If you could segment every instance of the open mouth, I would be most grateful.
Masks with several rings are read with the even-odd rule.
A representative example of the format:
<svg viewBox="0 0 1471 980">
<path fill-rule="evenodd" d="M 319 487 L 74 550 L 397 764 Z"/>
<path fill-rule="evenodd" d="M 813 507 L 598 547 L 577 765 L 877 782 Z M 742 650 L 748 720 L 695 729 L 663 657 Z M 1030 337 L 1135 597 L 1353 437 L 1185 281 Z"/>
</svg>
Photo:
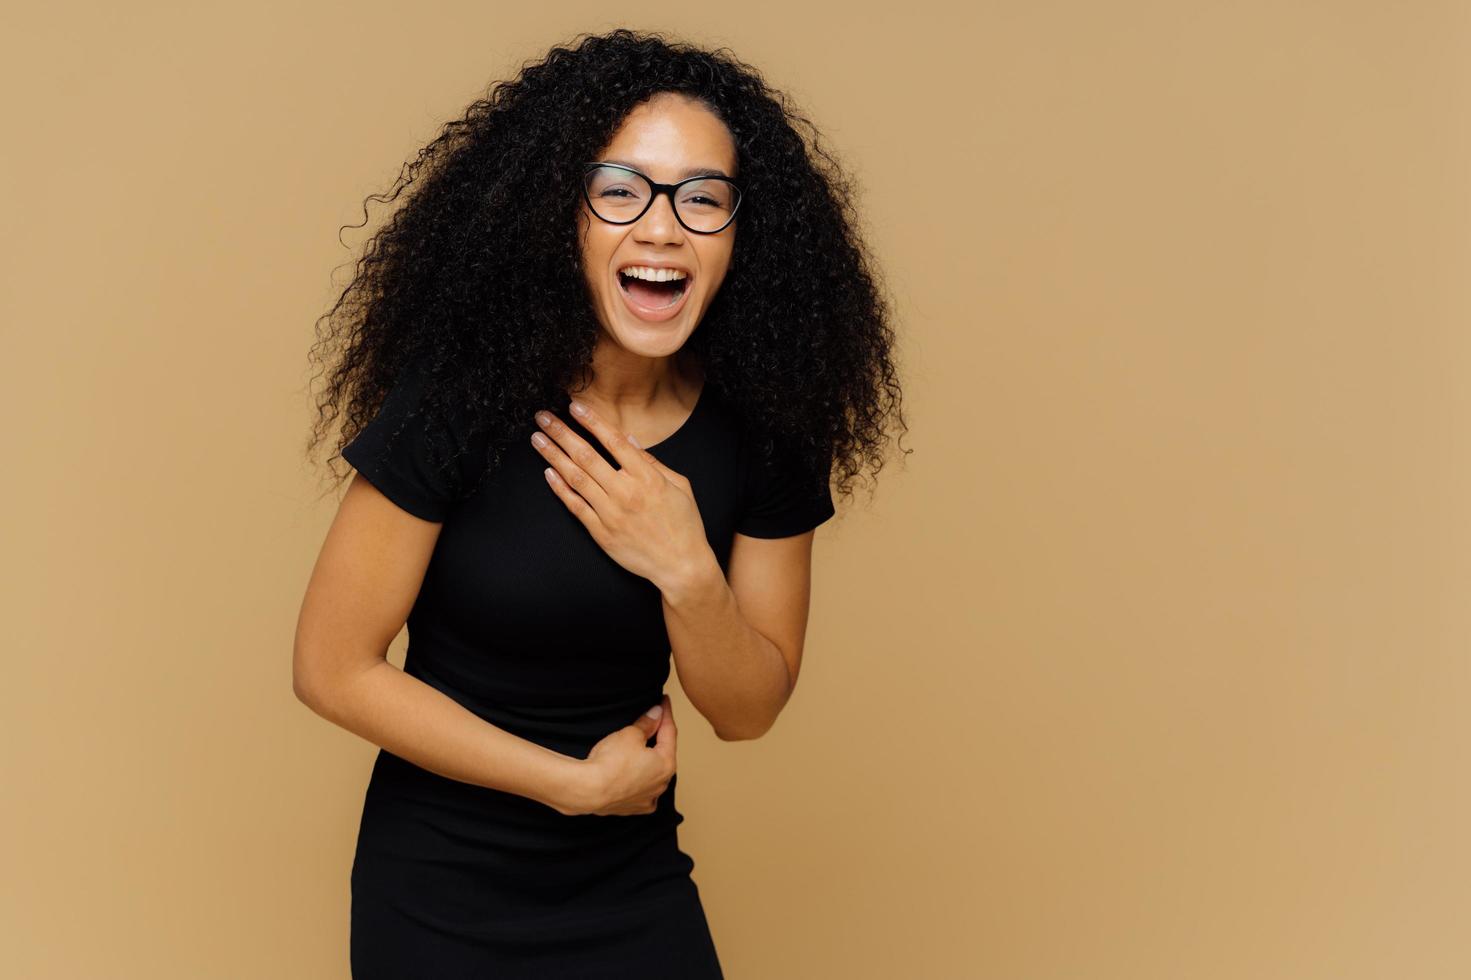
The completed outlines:
<svg viewBox="0 0 1471 980">
<path fill-rule="evenodd" d="M 621 289 L 637 304 L 648 309 L 655 310 L 672 307 L 679 302 L 685 291 L 689 281 L 687 277 L 662 281 L 653 281 L 619 271 L 617 278 Z"/>
</svg>

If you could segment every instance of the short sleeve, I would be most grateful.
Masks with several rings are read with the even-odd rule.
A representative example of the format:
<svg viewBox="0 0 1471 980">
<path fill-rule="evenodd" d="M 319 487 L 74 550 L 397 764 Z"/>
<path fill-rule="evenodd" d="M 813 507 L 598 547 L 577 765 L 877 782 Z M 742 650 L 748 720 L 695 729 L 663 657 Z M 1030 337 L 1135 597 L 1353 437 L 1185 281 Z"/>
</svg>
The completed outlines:
<svg viewBox="0 0 1471 980">
<path fill-rule="evenodd" d="M 423 375 L 409 368 L 390 389 L 377 413 L 341 452 L 342 457 L 385 496 L 402 509 L 425 520 L 443 522 L 459 490 L 458 467 L 449 462 L 455 449 L 448 425 L 430 426 L 422 409 Z"/>
<path fill-rule="evenodd" d="M 828 480 L 829 472 L 825 467 L 820 474 L 801 464 L 798 457 L 779 448 L 765 456 L 754 442 L 749 444 L 746 463 L 742 513 L 735 526 L 736 532 L 750 537 L 779 538 L 801 534 L 818 526 L 834 515 L 835 511 Z"/>
</svg>

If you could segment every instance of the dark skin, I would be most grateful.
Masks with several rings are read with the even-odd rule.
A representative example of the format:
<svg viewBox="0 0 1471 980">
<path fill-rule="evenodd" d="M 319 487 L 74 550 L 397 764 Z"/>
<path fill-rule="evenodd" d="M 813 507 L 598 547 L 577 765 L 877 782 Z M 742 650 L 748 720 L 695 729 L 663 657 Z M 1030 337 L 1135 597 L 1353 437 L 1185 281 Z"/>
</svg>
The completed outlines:
<svg viewBox="0 0 1471 980">
<path fill-rule="evenodd" d="M 531 439 L 549 463 L 547 478 L 551 488 L 607 554 L 625 568 L 652 581 L 660 590 L 676 668 L 687 694 L 723 738 L 755 737 L 769 727 L 795 685 L 808 609 L 812 531 L 786 539 L 761 539 L 735 535 L 728 578 L 710 547 L 689 480 L 634 443 L 627 434 L 573 398 L 569 408 L 617 461 L 617 469 L 552 412 L 538 413 L 537 422 L 550 437 L 537 433 Z M 732 711 L 730 718 L 712 718 L 711 711 Z"/>
<path fill-rule="evenodd" d="M 723 573 L 709 544 L 687 479 L 629 440 L 630 434 L 642 434 L 649 445 L 662 440 L 687 418 L 699 393 L 696 381 L 680 370 L 678 353 L 714 297 L 729 266 L 740 217 L 717 234 L 698 234 L 680 225 L 668 198 L 660 195 L 635 223 L 615 224 L 600 220 L 584 205 L 580 217 L 583 258 L 591 298 L 602 328 L 593 356 L 594 381 L 573 396 L 566 410 L 588 409 L 578 420 L 617 460 L 617 469 L 548 409 L 538 414 L 533 443 L 549 464 L 549 486 L 614 561 L 658 586 L 681 687 L 722 739 L 754 738 L 768 730 L 789 698 L 799 671 L 809 605 L 812 531 L 780 540 L 735 535 L 727 570 Z M 630 164 L 655 181 L 672 183 L 698 170 L 737 176 L 737 147 L 724 123 L 700 103 L 680 96 L 662 93 L 631 113 L 596 159 Z M 624 266 L 643 263 L 678 267 L 691 273 L 687 296 L 676 314 L 666 320 L 643 315 L 621 292 L 616 274 Z"/>
<path fill-rule="evenodd" d="M 714 559 L 688 481 L 628 440 L 634 431 L 652 445 L 683 424 L 699 391 L 694 379 L 677 370 L 677 353 L 722 280 L 735 226 L 715 235 L 686 235 L 664 197 L 632 225 L 616 226 L 582 215 L 589 284 L 605 332 L 593 355 L 594 383 L 573 395 L 592 409 L 579 420 L 620 462 L 617 471 L 549 412 L 548 445 L 539 448 L 558 477 L 548 483 L 604 549 L 625 567 L 659 586 L 676 668 L 685 692 L 723 740 L 756 738 L 771 726 L 795 685 L 807 620 L 812 532 L 772 541 L 735 535 L 726 574 Z M 395 505 L 362 476 L 354 473 L 313 569 L 298 619 L 293 656 L 293 690 L 316 713 L 430 772 L 535 799 L 566 815 L 652 813 L 676 770 L 677 730 L 667 694 L 650 711 L 598 741 L 585 761 L 561 754 L 501 729 L 387 661 L 387 650 L 412 608 L 443 525 L 416 517 Z M 702 108 L 681 98 L 659 98 L 631 116 L 604 153 L 634 160 L 655 180 L 671 182 L 692 165 L 733 169 L 736 151 L 722 122 Z M 677 261 L 694 273 L 691 294 L 676 317 L 657 323 L 638 319 L 615 293 L 614 266 L 630 258 Z"/>
</svg>

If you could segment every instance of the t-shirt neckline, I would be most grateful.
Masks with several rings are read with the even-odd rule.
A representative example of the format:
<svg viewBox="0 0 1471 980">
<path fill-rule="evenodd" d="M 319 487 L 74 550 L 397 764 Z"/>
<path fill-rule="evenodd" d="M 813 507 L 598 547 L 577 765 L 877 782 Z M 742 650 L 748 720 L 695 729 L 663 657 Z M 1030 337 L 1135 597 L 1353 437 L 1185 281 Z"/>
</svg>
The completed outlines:
<svg viewBox="0 0 1471 980">
<path fill-rule="evenodd" d="M 684 421 L 669 435 L 657 442 L 643 448 L 650 450 L 667 446 L 691 428 L 692 424 L 700 412 L 706 397 L 710 382 L 707 378 L 702 384 L 694 405 Z"/>
<path fill-rule="evenodd" d="M 693 427 L 705 408 L 705 403 L 710 396 L 709 387 L 710 383 L 708 379 L 703 382 L 693 407 L 682 423 L 669 435 L 655 443 L 643 447 L 646 451 L 665 448 L 685 436 Z M 566 420 L 573 422 L 581 435 L 591 437 L 590 441 L 597 441 L 577 417 L 569 413 Z"/>
</svg>

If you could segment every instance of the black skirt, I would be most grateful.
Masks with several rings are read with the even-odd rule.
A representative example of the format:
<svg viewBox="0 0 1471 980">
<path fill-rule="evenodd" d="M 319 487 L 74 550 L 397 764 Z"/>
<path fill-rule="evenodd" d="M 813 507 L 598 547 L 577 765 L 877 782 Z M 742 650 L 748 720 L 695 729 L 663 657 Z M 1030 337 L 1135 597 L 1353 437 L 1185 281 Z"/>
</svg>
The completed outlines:
<svg viewBox="0 0 1471 980">
<path fill-rule="evenodd" d="M 679 849 L 675 828 L 682 819 L 674 805 L 676 773 L 654 813 L 624 816 L 566 815 L 533 800 L 440 777 L 381 749 L 365 799 L 351 878 L 351 971 L 355 980 L 451 980 L 474 978 L 672 978 L 720 980 L 723 976 L 687 854 Z"/>
</svg>

